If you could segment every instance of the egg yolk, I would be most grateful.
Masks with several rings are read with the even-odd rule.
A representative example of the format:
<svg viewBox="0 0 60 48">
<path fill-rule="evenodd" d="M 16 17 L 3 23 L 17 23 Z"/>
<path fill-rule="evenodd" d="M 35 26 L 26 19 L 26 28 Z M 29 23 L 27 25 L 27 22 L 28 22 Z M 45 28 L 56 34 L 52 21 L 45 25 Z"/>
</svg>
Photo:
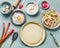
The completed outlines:
<svg viewBox="0 0 60 48">
<path fill-rule="evenodd" d="M 21 19 L 20 15 L 19 17 L 18 15 L 17 20 L 20 21 Z"/>
</svg>

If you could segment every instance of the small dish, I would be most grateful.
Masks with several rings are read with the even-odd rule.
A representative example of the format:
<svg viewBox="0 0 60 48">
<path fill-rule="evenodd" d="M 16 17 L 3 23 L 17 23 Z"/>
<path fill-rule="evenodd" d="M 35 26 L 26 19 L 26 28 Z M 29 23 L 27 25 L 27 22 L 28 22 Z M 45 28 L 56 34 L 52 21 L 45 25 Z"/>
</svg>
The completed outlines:
<svg viewBox="0 0 60 48">
<path fill-rule="evenodd" d="M 44 13 L 43 13 L 42 17 L 43 15 L 42 20 L 42 22 L 45 27 L 49 29 L 55 29 L 59 27 L 60 25 L 60 17 L 59 13 L 58 13 L 54 10 L 48 10 Z"/>
<path fill-rule="evenodd" d="M 37 4 L 35 4 L 32 2 L 31 2 L 26 5 L 26 9 L 25 10 L 28 15 L 36 15 L 37 14 L 39 9 Z"/>
<path fill-rule="evenodd" d="M 49 3 L 47 1 L 43 1 L 41 4 L 41 8 L 46 10 L 47 9 L 50 7 Z"/>
<path fill-rule="evenodd" d="M 2 2 L 0 6 L 0 10 L 2 14 L 7 14 L 11 13 L 12 9 L 12 7 L 10 3 L 6 1 L 4 2 Z"/>
<path fill-rule="evenodd" d="M 23 42 L 24 43 L 29 46 L 37 46 L 41 44 L 45 39 L 45 31 L 43 27 L 39 24 L 35 22 L 27 22 L 29 23 L 25 23 L 22 27 L 20 31 L 20 37 Z"/>
<path fill-rule="evenodd" d="M 23 25 L 21 24 L 25 23 L 26 19 L 24 12 L 20 10 L 15 10 L 11 15 L 11 19 L 13 24 L 18 25 Z"/>
</svg>

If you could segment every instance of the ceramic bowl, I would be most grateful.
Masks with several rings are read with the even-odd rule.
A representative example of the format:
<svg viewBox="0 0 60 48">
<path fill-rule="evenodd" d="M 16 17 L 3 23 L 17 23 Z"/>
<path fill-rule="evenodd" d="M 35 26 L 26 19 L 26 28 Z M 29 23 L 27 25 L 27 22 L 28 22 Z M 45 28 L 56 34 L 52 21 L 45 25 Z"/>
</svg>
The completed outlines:
<svg viewBox="0 0 60 48">
<path fill-rule="evenodd" d="M 38 13 L 39 9 L 38 5 L 36 3 L 36 5 L 37 8 L 35 12 L 31 13 L 28 11 L 26 7 L 30 4 L 34 4 L 35 3 L 31 2 L 27 4 L 25 8 L 26 13 L 29 15 L 36 15 Z M 32 6 L 32 8 L 33 8 L 33 7 Z"/>
<path fill-rule="evenodd" d="M 48 2 L 46 1 L 42 1 L 41 6 L 41 8 L 45 10 L 49 9 L 50 6 Z M 43 6 L 43 4 L 44 4 L 44 5 Z"/>
<path fill-rule="evenodd" d="M 5 1 L 1 3 L 0 8 L 2 14 L 7 14 L 11 13 L 12 9 L 12 7 L 10 3 L 6 1 Z M 9 10 L 7 12 L 3 12 L 3 10 L 6 5 L 10 6 L 9 7 Z"/>
<path fill-rule="evenodd" d="M 42 19 L 42 22 L 43 26 L 49 29 L 55 29 L 59 27 L 60 25 L 60 22 L 59 22 L 59 24 L 58 24 L 54 27 L 51 28 L 45 25 Z M 54 10 L 58 15 L 59 21 L 60 21 L 60 15 L 59 13 L 58 13 Z M 42 18 L 43 18 L 43 17 L 42 16 Z"/>
</svg>

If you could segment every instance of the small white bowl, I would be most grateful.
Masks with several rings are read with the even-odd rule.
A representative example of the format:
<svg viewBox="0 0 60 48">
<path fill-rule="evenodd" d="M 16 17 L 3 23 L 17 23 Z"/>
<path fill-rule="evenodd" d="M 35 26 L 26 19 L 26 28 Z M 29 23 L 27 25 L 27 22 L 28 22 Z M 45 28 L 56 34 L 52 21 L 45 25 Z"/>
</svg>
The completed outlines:
<svg viewBox="0 0 60 48">
<path fill-rule="evenodd" d="M 38 13 L 39 9 L 37 3 L 36 6 L 37 7 L 35 11 L 35 12 L 32 13 L 27 10 L 27 8 L 25 8 L 26 13 L 29 15 L 36 15 Z M 35 3 L 31 2 L 27 4 L 26 7 L 30 4 L 34 4 Z M 33 8 L 33 7 L 32 6 L 32 8 Z"/>
</svg>

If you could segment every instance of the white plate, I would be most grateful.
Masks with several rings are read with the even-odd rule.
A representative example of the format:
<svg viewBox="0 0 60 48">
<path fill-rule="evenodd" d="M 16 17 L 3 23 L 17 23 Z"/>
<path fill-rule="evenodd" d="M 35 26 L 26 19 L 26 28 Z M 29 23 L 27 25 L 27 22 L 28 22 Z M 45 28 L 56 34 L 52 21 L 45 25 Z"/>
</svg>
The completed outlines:
<svg viewBox="0 0 60 48">
<path fill-rule="evenodd" d="M 39 24 L 35 22 L 29 22 L 25 24 L 24 24 L 21 29 L 20 33 L 20 37 L 23 42 L 24 43 L 29 46 L 38 46 L 39 45 L 44 41 L 45 37 L 45 31 L 43 27 Z"/>
</svg>

